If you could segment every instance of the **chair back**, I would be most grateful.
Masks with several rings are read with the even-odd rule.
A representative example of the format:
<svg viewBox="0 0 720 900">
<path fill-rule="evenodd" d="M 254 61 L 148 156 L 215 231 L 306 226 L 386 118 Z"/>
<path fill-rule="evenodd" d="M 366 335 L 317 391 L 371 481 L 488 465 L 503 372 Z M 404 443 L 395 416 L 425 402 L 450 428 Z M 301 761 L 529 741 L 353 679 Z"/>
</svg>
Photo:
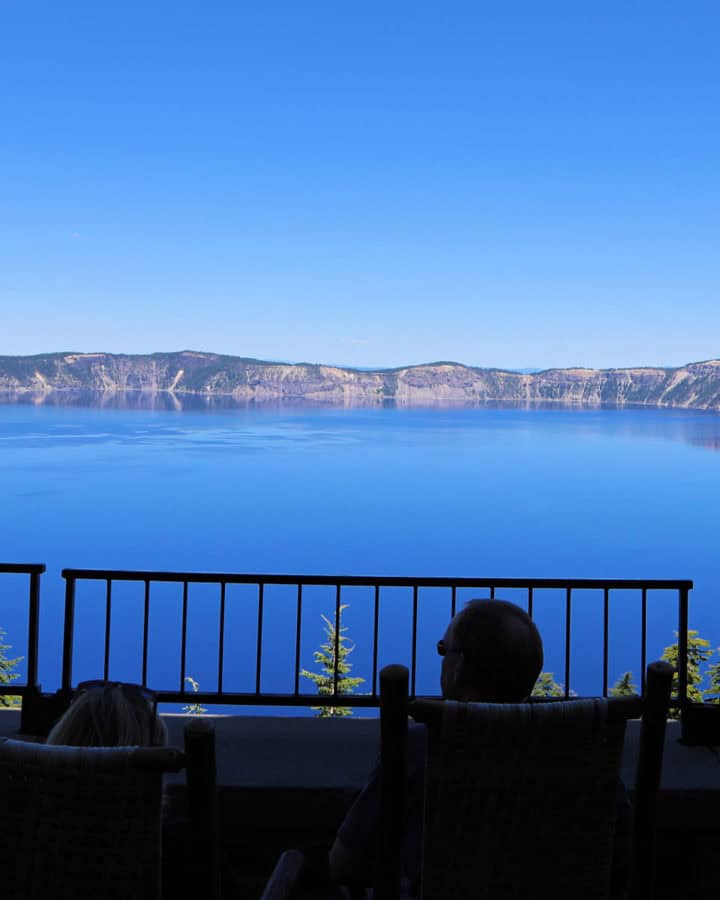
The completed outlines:
<svg viewBox="0 0 720 900">
<path fill-rule="evenodd" d="M 642 715 L 640 751 L 634 795 L 635 811 L 632 829 L 632 900 L 652 900 L 653 890 L 656 811 L 672 673 L 670 665 L 660 662 L 648 665 L 645 698 L 582 699 L 521 704 L 486 704 L 431 700 L 410 703 L 409 713 L 428 727 L 422 895 L 426 900 L 441 898 L 562 898 L 607 900 L 610 895 L 616 825 L 623 794 L 619 776 L 626 720 Z M 382 783 L 377 876 L 378 895 L 384 900 L 400 897 L 399 838 L 390 835 L 401 832 L 406 811 L 407 751 L 403 717 L 408 707 L 406 669 L 392 665 L 381 672 Z"/>
<path fill-rule="evenodd" d="M 609 895 L 625 718 L 611 715 L 608 700 L 595 699 L 543 704 L 485 704 L 444 702 L 436 715 L 429 718 L 425 832 L 422 889 L 424 898 L 536 898 L 543 897 L 606 900 Z"/>
<path fill-rule="evenodd" d="M 168 771 L 178 771 L 184 764 L 182 752 L 164 748 L 97 748 L 50 746 L 0 738 L 0 858 L 8 862 L 2 867 L 3 900 L 84 900 L 88 898 L 154 900 L 160 897 L 162 774 Z"/>
</svg>

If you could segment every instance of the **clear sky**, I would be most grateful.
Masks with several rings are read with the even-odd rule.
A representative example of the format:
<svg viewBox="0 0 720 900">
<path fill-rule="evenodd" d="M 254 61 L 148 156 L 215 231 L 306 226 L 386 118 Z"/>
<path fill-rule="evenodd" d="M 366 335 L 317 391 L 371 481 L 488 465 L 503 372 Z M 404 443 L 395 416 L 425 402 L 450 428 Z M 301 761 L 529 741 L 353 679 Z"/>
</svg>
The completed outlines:
<svg viewBox="0 0 720 900">
<path fill-rule="evenodd" d="M 61 350 L 139 352 L 192 348 L 263 358 L 379 366 L 448 359 L 475 365 L 524 366 L 674 364 L 720 356 L 720 5 L 716 2 L 580 2 L 405 0 L 246 2 L 0 0 L 0 355 Z"/>
</svg>

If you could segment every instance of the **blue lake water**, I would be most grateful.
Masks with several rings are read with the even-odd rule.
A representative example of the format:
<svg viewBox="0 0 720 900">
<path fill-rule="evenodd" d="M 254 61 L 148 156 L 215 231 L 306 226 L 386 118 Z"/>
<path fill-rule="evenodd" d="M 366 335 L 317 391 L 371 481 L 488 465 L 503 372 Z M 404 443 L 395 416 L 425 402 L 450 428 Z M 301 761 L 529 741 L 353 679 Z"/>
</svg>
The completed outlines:
<svg viewBox="0 0 720 900">
<path fill-rule="evenodd" d="M 59 683 L 63 567 L 321 574 L 518 577 L 692 578 L 696 586 L 691 596 L 691 626 L 720 645 L 718 514 L 720 502 L 720 415 L 656 409 L 500 408 L 402 409 L 248 408 L 203 410 L 101 409 L 78 406 L 0 405 L 0 561 L 44 563 L 40 677 L 46 691 Z M 292 690 L 295 592 L 267 588 L 263 690 Z M 173 690 L 178 685 L 180 598 L 178 590 L 158 588 L 152 599 L 150 683 Z M 572 687 L 583 694 L 600 690 L 602 597 L 598 593 L 578 596 L 573 616 Z M 188 670 L 206 690 L 216 687 L 218 588 L 191 588 Z M 228 594 L 226 689 L 251 690 L 254 670 L 254 596 L 239 587 Z M 111 678 L 139 678 L 142 587 L 118 586 L 113 598 Z M 84 587 L 79 592 L 75 680 L 101 676 L 103 591 Z M 613 680 L 627 668 L 639 672 L 640 595 L 612 596 L 610 674 Z M 428 592 L 421 595 L 418 691 L 434 692 L 440 670 L 434 647 L 449 618 L 449 594 Z M 384 595 L 379 663 L 408 660 L 410 650 L 410 595 L 397 590 Z M 546 669 L 562 675 L 564 594 L 544 591 L 535 598 L 536 617 L 546 642 Z M 343 597 L 349 604 L 345 619 L 355 644 L 355 675 L 370 676 L 371 595 L 356 590 Z M 322 639 L 320 614 L 334 611 L 334 592 L 318 589 L 307 593 L 302 644 L 302 664 L 312 668 L 312 651 Z M 650 595 L 648 659 L 672 641 L 676 618 L 675 596 Z M 19 651 L 25 639 L 25 589 L 9 578 L 0 597 L 0 622 Z"/>
</svg>

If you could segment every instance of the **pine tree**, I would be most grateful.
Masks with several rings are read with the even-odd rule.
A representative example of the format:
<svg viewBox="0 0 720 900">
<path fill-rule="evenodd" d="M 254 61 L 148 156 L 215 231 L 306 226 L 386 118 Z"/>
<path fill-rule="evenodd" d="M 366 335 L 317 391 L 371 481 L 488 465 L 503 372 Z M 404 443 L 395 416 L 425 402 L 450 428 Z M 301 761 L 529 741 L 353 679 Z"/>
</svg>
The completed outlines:
<svg viewBox="0 0 720 900">
<path fill-rule="evenodd" d="M 0 627 L 0 684 L 8 684 L 19 677 L 19 673 L 15 671 L 18 663 L 22 661 L 23 657 L 13 658 L 8 658 L 5 651 L 11 649 L 11 645 L 4 643 L 3 640 L 6 636 L 5 631 Z M 21 701 L 21 697 L 2 694 L 0 697 L 0 706 L 9 707 L 16 707 L 20 705 Z"/>
<path fill-rule="evenodd" d="M 321 674 L 302 669 L 300 674 L 315 684 L 319 695 L 333 695 L 335 686 L 336 655 L 336 638 L 338 651 L 337 668 L 337 694 L 350 694 L 360 684 L 364 682 L 365 678 L 348 676 L 352 668 L 352 663 L 348 662 L 348 657 L 355 647 L 346 634 L 348 628 L 341 625 L 342 614 L 349 604 L 340 605 L 338 621 L 339 637 L 336 631 L 336 624 L 324 615 L 320 615 L 324 623 L 325 642 L 313 653 L 315 664 L 321 668 Z M 352 715 L 352 711 L 349 707 L 321 706 L 312 708 L 318 712 L 318 717 L 340 717 Z"/>
<path fill-rule="evenodd" d="M 637 686 L 633 682 L 633 675 L 631 671 L 626 671 L 609 690 L 609 696 L 614 697 L 632 696 L 638 694 Z"/>
<path fill-rule="evenodd" d="M 720 662 L 716 662 L 708 667 L 709 687 L 703 693 L 708 698 L 710 703 L 716 704 L 720 704 Z M 720 655 L 720 647 L 716 652 Z"/>
<path fill-rule="evenodd" d="M 564 697 L 564 686 L 558 683 L 554 679 L 554 673 L 550 672 L 541 672 L 532 691 L 531 696 L 536 697 Z"/>
<path fill-rule="evenodd" d="M 695 703 L 703 703 L 705 693 L 700 686 L 703 680 L 703 675 L 701 671 L 701 665 L 706 662 L 713 655 L 709 640 L 700 638 L 698 630 L 688 630 L 687 686 L 687 696 L 689 701 Z M 665 648 L 661 658 L 671 664 L 676 670 L 673 676 L 672 687 L 673 694 L 677 696 L 678 688 L 678 677 L 679 645 L 677 641 L 675 643 Z M 677 718 L 676 712 L 670 716 Z M 674 632 L 677 639 L 679 632 Z"/>
</svg>

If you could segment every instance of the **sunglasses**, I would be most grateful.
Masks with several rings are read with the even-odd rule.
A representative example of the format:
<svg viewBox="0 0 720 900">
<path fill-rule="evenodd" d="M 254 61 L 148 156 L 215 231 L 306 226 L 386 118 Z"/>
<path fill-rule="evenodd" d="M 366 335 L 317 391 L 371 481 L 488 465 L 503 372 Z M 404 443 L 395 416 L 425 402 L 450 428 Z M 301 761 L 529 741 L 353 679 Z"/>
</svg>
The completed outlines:
<svg viewBox="0 0 720 900">
<path fill-rule="evenodd" d="M 437 642 L 437 652 L 439 656 L 443 657 L 450 653 L 459 653 L 463 651 L 461 651 L 453 648 L 449 648 L 443 638 Z"/>
<path fill-rule="evenodd" d="M 73 699 L 77 698 L 81 693 L 101 688 L 104 689 L 114 687 L 120 687 L 126 696 L 141 697 L 151 705 L 154 713 L 156 711 L 157 703 L 157 696 L 154 691 L 140 684 L 124 682 L 99 680 L 89 680 L 78 683 L 76 687 Z"/>
</svg>

